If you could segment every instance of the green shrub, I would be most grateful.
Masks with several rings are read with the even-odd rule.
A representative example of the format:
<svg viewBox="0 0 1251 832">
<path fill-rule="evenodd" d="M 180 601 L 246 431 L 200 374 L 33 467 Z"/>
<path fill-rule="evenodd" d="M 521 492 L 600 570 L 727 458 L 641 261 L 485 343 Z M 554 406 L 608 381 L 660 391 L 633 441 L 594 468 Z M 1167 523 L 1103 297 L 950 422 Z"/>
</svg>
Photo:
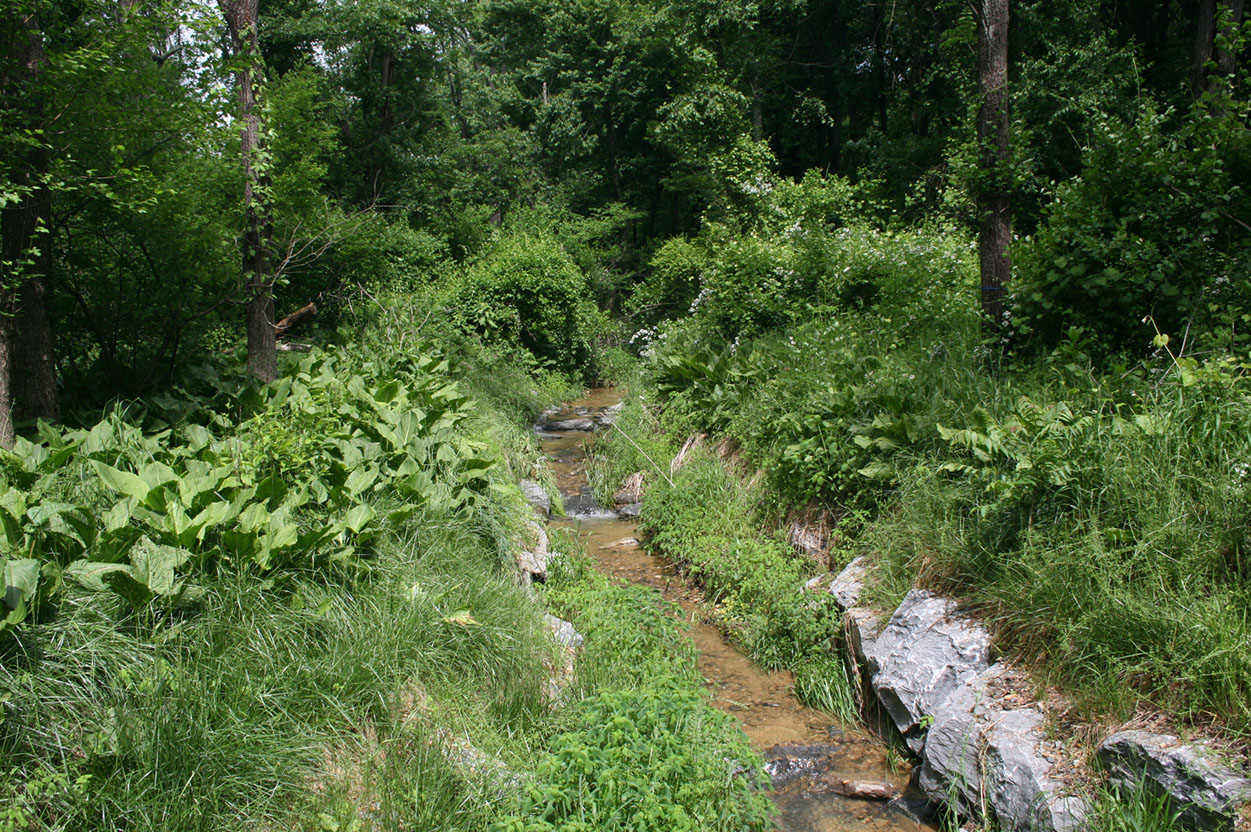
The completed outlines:
<svg viewBox="0 0 1251 832">
<path fill-rule="evenodd" d="M 468 267 L 458 285 L 451 292 L 447 303 L 452 314 L 468 329 L 480 333 L 489 344 L 521 344 L 532 356 L 537 366 L 578 375 L 589 365 L 592 340 L 603 321 L 594 305 L 587 278 L 560 244 L 551 238 L 512 235 L 501 238 Z"/>
</svg>

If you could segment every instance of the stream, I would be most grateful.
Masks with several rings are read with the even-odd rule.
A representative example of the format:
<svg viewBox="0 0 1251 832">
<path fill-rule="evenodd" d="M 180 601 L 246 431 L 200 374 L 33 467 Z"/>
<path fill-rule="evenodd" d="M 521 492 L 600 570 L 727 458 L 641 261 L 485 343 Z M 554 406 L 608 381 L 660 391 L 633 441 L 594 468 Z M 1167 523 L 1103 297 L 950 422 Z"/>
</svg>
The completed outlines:
<svg viewBox="0 0 1251 832">
<path fill-rule="evenodd" d="M 764 756 L 776 790 L 770 794 L 780 811 L 779 826 L 785 832 L 847 832 L 854 829 L 881 832 L 931 832 L 938 827 L 920 820 L 926 813 L 926 804 L 908 785 L 911 773 L 906 762 L 889 763 L 884 743 L 861 727 L 841 724 L 830 715 L 804 706 L 793 693 L 791 673 L 764 671 L 733 647 L 716 627 L 709 625 L 701 593 L 670 563 L 647 552 L 637 541 L 637 523 L 595 503 L 583 468 L 587 445 L 594 441 L 594 431 L 561 429 L 589 420 L 598 426 L 621 398 L 615 390 L 603 388 L 589 391 L 586 397 L 547 414 L 536 430 L 565 502 L 566 517 L 551 517 L 551 522 L 573 528 L 601 571 L 617 578 L 655 588 L 668 600 L 679 605 L 692 625 L 688 632 L 698 651 L 698 666 L 716 707 L 736 717 L 753 747 Z M 842 795 L 854 783 L 890 792 L 881 799 L 861 799 Z"/>
</svg>

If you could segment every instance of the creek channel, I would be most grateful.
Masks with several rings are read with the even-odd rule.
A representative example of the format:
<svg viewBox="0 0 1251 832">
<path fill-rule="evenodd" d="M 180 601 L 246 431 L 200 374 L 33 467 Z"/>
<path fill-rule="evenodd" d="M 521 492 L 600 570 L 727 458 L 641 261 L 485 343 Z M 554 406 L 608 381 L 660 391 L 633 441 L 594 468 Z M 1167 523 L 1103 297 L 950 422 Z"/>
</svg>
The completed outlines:
<svg viewBox="0 0 1251 832">
<path fill-rule="evenodd" d="M 587 449 L 594 441 L 595 429 L 606 430 L 621 395 L 610 388 L 589 390 L 587 397 L 545 414 L 536 431 L 564 499 L 566 515 L 550 519 L 575 531 L 602 572 L 619 579 L 655 588 L 667 600 L 678 605 L 691 624 L 688 631 L 698 651 L 698 666 L 715 706 L 737 718 L 752 746 L 764 756 L 776 790 L 770 794 L 780 811 L 780 828 L 785 832 L 923 832 L 937 828 L 922 821 L 927 806 L 908 786 L 910 773 L 906 762 L 891 763 L 883 742 L 861 727 L 841 724 L 828 714 L 804 706 L 793 693 L 793 677 L 788 672 L 769 672 L 757 666 L 731 645 L 717 628 L 706 622 L 708 610 L 697 587 L 685 579 L 671 563 L 649 553 L 638 541 L 636 521 L 597 505 L 588 485 L 584 463 Z M 886 793 L 879 799 L 861 799 L 845 795 L 867 785 Z"/>
</svg>

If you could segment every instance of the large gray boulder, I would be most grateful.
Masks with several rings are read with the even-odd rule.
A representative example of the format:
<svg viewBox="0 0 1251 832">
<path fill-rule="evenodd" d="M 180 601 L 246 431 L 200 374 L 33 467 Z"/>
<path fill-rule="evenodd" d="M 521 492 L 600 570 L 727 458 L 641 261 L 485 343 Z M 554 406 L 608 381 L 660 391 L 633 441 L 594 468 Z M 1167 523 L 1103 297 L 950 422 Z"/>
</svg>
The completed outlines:
<svg viewBox="0 0 1251 832">
<path fill-rule="evenodd" d="M 1197 743 L 1184 743 L 1178 737 L 1137 730 L 1118 732 L 1107 738 L 1100 746 L 1099 757 L 1107 768 L 1110 782 L 1121 791 L 1133 792 L 1141 783 L 1157 795 L 1167 795 L 1181 812 L 1180 821 L 1189 827 L 1202 830 L 1232 830 L 1240 807 L 1251 801 L 1251 780 L 1222 763 L 1211 749 Z"/>
<path fill-rule="evenodd" d="M 1049 774 L 1060 749 L 1046 740 L 1041 730 L 1043 715 L 1035 708 L 1011 708 L 1003 697 L 1002 683 L 1008 671 L 998 663 L 962 683 L 939 708 L 926 736 L 919 785 L 931 800 L 949 802 L 960 815 L 980 819 L 991 813 L 1003 829 L 1039 832 L 1069 832 L 1083 828 L 1088 806 L 1081 798 L 1065 794 L 1064 785 Z"/>
<path fill-rule="evenodd" d="M 523 496 L 533 510 L 542 514 L 549 514 L 551 510 L 551 500 L 543 486 L 534 480 L 523 479 L 518 483 Z"/>
<path fill-rule="evenodd" d="M 990 640 L 988 632 L 978 623 L 957 614 L 955 603 L 927 591 L 914 589 L 907 594 L 879 635 L 863 644 L 864 662 L 874 691 L 910 748 L 919 755 L 925 744 L 925 727 L 937 714 L 939 708 L 960 685 L 990 667 Z"/>
</svg>

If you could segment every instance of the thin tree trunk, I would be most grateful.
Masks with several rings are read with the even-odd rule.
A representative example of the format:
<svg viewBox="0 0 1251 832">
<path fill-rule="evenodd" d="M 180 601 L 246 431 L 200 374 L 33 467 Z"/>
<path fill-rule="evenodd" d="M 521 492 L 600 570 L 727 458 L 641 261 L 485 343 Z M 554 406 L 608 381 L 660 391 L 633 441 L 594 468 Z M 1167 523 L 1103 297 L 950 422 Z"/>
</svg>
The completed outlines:
<svg viewBox="0 0 1251 832">
<path fill-rule="evenodd" d="M 1011 216 L 1008 178 L 1009 146 L 1008 53 L 1009 0 L 981 0 L 979 19 L 979 90 L 982 99 L 978 117 L 978 135 L 981 148 L 981 162 L 986 183 L 982 190 L 980 204 L 979 254 L 981 277 L 981 298 L 986 327 L 998 332 L 1005 323 L 1004 295 L 1011 275 L 1010 256 Z"/>
<path fill-rule="evenodd" d="M 1207 63 L 1211 60 L 1214 46 L 1216 0 L 1200 0 L 1198 18 L 1190 71 L 1190 82 L 1192 93 L 1198 99 L 1206 89 Z"/>
<path fill-rule="evenodd" d="M 257 78 L 259 55 L 258 37 L 259 33 L 258 0 L 217 0 L 229 29 L 234 55 L 246 57 L 248 61 L 235 72 L 240 105 L 241 152 L 244 181 L 245 228 L 241 254 L 246 302 L 247 368 L 250 375 L 265 384 L 277 379 L 276 341 L 274 331 L 275 320 L 272 293 L 272 277 L 268 272 L 268 252 L 271 230 L 263 192 L 265 183 L 257 162 L 262 148 L 261 111 L 257 95 Z"/>
<path fill-rule="evenodd" d="M 0 310 L 0 449 L 11 450 L 15 442 L 15 432 L 12 411 L 12 395 L 10 385 L 12 366 L 11 355 L 12 329 L 13 331 L 12 318 L 7 314 L 7 310 Z"/>
</svg>

